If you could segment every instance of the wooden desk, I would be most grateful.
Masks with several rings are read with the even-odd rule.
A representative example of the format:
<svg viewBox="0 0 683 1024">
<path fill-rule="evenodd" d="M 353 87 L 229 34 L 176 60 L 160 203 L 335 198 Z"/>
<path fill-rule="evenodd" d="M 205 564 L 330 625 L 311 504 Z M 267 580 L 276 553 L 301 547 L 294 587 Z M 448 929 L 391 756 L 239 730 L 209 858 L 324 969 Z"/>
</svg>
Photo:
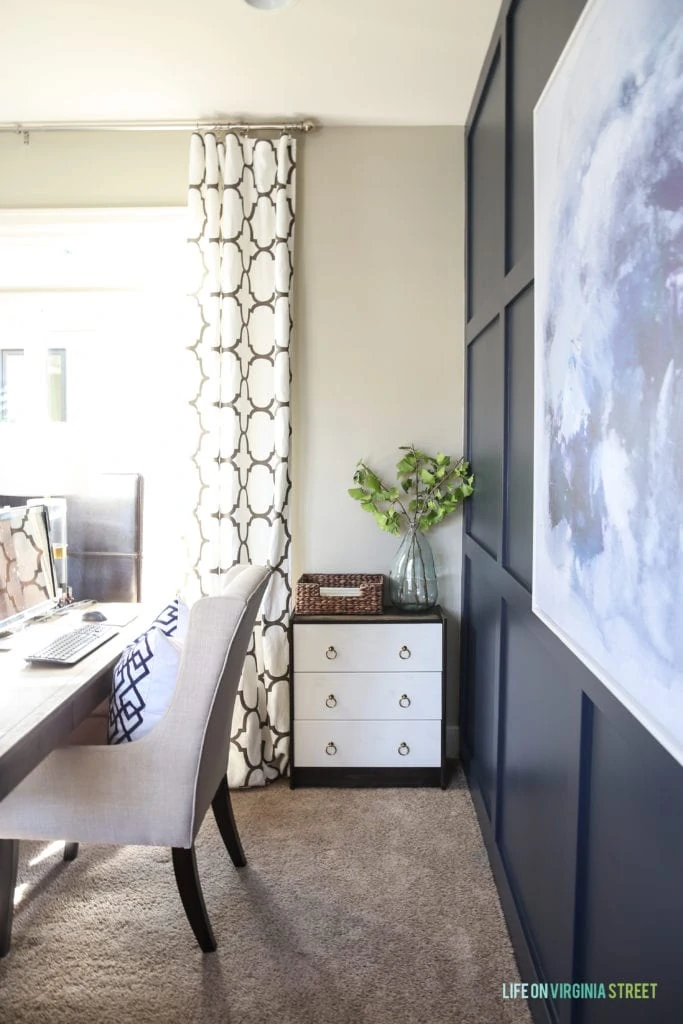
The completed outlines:
<svg viewBox="0 0 683 1024">
<path fill-rule="evenodd" d="M 111 670 L 124 648 L 146 627 L 152 617 L 138 605 L 103 604 L 96 606 L 105 614 L 108 624 L 120 626 L 120 632 L 83 660 L 71 667 L 39 666 L 27 663 L 22 656 L 44 646 L 57 636 L 81 624 L 84 608 L 75 609 L 45 622 L 29 625 L 10 638 L 0 640 L 0 801 L 54 749 L 66 741 L 75 727 L 86 718 L 109 693 Z M 0 839 L 0 957 L 4 957 L 10 949 L 13 894 L 17 868 L 18 842 L 12 839 Z"/>
<path fill-rule="evenodd" d="M 97 606 L 106 615 L 108 624 L 117 625 L 133 613 L 133 621 L 121 626 L 119 634 L 74 666 L 70 667 L 35 666 L 23 660 L 23 655 L 39 648 L 58 635 L 81 624 L 84 608 L 76 609 L 49 621 L 28 626 L 10 638 L 0 639 L 0 800 L 37 766 L 44 757 L 66 740 L 75 727 L 110 693 L 110 671 L 124 648 L 145 628 L 150 618 L 139 605 L 102 605 Z"/>
</svg>

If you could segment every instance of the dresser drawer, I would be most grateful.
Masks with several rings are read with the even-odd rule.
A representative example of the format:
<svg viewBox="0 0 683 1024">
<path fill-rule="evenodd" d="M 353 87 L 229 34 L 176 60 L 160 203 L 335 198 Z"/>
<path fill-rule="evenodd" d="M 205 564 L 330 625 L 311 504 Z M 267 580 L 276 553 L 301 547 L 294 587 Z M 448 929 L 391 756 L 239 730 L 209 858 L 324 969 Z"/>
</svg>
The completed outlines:
<svg viewBox="0 0 683 1024">
<path fill-rule="evenodd" d="M 296 672 L 442 672 L 442 626 L 436 623 L 323 624 L 298 624 L 294 625 L 294 666 Z"/>
<path fill-rule="evenodd" d="M 438 767 L 441 763 L 441 722 L 437 720 L 425 721 L 373 721 L 357 722 L 345 721 L 325 722 L 296 720 L 294 724 L 294 748 L 297 767 L 393 767 L 397 768 L 416 767 Z"/>
<path fill-rule="evenodd" d="M 384 719 L 391 720 L 440 719 L 442 712 L 442 680 L 439 672 L 371 673 L 296 673 L 294 677 L 295 696 L 294 713 L 296 719 L 343 720 Z"/>
</svg>

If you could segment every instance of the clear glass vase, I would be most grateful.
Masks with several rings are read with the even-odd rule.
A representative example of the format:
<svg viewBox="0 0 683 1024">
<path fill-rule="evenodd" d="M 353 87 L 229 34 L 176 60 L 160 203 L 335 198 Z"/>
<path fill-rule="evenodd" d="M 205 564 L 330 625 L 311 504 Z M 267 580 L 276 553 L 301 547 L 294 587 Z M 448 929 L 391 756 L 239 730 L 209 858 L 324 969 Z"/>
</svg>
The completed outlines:
<svg viewBox="0 0 683 1024">
<path fill-rule="evenodd" d="M 425 535 L 411 525 L 403 539 L 391 566 L 389 581 L 389 587 L 392 604 L 399 609 L 406 611 L 424 611 L 434 606 L 438 599 L 438 585 L 432 549 Z"/>
</svg>

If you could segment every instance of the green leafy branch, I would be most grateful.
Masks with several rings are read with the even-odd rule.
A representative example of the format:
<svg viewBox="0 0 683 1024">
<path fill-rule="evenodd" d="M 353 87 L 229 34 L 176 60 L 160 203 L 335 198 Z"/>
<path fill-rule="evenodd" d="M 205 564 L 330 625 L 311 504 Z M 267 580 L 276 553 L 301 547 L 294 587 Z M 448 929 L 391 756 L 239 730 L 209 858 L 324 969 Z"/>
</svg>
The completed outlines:
<svg viewBox="0 0 683 1024">
<path fill-rule="evenodd" d="M 389 533 L 398 535 L 406 522 L 422 532 L 426 532 L 456 510 L 474 491 L 474 477 L 470 472 L 470 465 L 462 458 L 456 461 L 441 452 L 432 456 L 411 446 L 400 446 L 399 451 L 404 452 L 396 466 L 397 486 L 387 487 L 372 469 L 361 460 L 357 465 L 353 480 L 356 486 L 348 490 L 349 495 L 360 503 L 361 507 L 372 515 L 380 528 Z"/>
</svg>

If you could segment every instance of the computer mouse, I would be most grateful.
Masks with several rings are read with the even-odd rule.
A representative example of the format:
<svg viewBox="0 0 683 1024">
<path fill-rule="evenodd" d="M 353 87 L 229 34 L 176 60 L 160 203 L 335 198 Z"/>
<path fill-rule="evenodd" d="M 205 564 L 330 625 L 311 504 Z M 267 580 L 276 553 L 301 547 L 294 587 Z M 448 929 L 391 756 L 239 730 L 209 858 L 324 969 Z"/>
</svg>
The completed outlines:
<svg viewBox="0 0 683 1024">
<path fill-rule="evenodd" d="M 97 622 L 106 621 L 106 617 L 101 611 L 95 610 L 90 610 L 83 613 L 82 617 L 82 621 L 87 622 Z"/>
</svg>

